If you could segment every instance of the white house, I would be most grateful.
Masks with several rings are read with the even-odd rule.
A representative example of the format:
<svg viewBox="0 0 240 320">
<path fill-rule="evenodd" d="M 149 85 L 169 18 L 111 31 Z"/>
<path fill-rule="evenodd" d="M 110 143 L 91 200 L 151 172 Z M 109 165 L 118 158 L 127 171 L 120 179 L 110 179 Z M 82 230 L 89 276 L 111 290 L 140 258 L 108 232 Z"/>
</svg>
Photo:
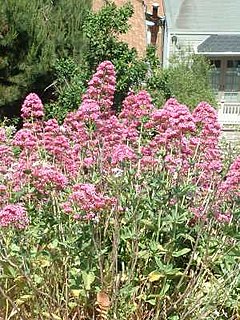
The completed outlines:
<svg viewBox="0 0 240 320">
<path fill-rule="evenodd" d="M 181 51 L 190 51 L 207 56 L 211 61 L 213 66 L 211 76 L 211 82 L 218 100 L 222 106 L 222 113 L 226 112 L 232 114 L 232 120 L 234 123 L 238 116 L 240 120 L 240 0 L 163 0 L 165 19 L 164 37 L 163 46 L 163 65 L 168 66 L 171 55 Z"/>
</svg>

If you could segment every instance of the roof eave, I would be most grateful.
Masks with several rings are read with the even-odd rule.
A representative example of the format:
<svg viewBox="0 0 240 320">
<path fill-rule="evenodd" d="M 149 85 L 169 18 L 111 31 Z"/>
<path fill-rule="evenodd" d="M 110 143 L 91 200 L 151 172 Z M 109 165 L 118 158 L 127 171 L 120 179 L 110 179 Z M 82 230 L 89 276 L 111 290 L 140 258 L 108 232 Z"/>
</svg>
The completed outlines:
<svg viewBox="0 0 240 320">
<path fill-rule="evenodd" d="M 176 29 L 169 27 L 168 26 L 169 32 L 170 34 L 187 35 L 240 35 L 240 31 L 205 31 L 197 30 L 199 31 L 191 30 Z"/>
<path fill-rule="evenodd" d="M 196 52 L 196 54 L 202 55 L 213 56 L 240 56 L 240 52 Z"/>
</svg>

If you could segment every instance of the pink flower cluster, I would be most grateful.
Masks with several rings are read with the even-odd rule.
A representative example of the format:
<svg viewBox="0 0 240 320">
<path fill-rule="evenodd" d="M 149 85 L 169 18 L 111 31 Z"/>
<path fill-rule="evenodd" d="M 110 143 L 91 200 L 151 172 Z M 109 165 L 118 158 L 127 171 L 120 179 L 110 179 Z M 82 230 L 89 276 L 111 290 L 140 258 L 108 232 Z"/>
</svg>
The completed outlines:
<svg viewBox="0 0 240 320">
<path fill-rule="evenodd" d="M 24 207 L 21 203 L 17 203 L 15 204 L 11 204 L 7 205 L 0 210 L 0 227 L 4 227 L 13 226 L 19 229 L 23 229 L 28 226 L 29 222 L 29 220 L 26 211 Z"/>
<path fill-rule="evenodd" d="M 135 92 L 130 92 L 123 102 L 123 107 L 121 113 L 119 114 L 119 118 L 125 119 L 125 120 L 134 122 L 138 126 L 142 121 L 147 120 L 150 115 L 154 110 L 155 109 L 152 103 L 150 95 L 145 91 L 143 90 L 136 94 L 133 93 Z"/>
<path fill-rule="evenodd" d="M 221 158 L 219 147 L 219 143 L 221 128 L 217 120 L 217 113 L 215 109 L 206 103 L 202 102 L 196 108 L 193 112 L 193 117 L 197 127 L 200 131 L 198 135 L 198 153 L 202 156 L 198 159 L 198 163 L 197 165 L 202 172 L 201 175 L 201 179 L 204 185 L 207 187 L 209 186 L 208 180 L 211 180 L 216 177 L 216 173 L 221 171 L 222 167 L 222 163 Z"/>
<path fill-rule="evenodd" d="M 37 137 L 36 137 L 31 129 L 23 128 L 16 133 L 13 142 L 13 144 L 22 148 L 29 149 L 35 148 L 35 147 L 37 144 Z"/>
<path fill-rule="evenodd" d="M 96 186 L 92 184 L 77 184 L 73 186 L 73 190 L 67 201 L 62 206 L 64 211 L 68 214 L 74 214 L 75 219 L 81 219 L 79 218 L 88 219 L 92 219 L 98 217 L 100 213 L 104 211 L 104 210 L 108 210 L 115 206 L 117 202 L 115 198 L 111 198 L 103 195 L 96 190 Z"/>
<path fill-rule="evenodd" d="M 190 166 L 189 161 L 194 153 L 194 151 L 191 147 L 190 142 L 190 138 L 195 134 L 196 128 L 194 120 L 188 108 L 184 105 L 179 104 L 175 99 L 169 99 L 162 109 L 153 111 L 148 122 L 145 124 L 145 128 L 149 130 L 154 130 L 156 133 L 154 137 L 149 141 L 147 148 L 143 148 L 142 151 L 144 156 L 152 156 L 157 157 L 160 150 L 160 153 L 163 149 L 165 154 L 164 161 L 164 166 L 171 172 L 180 171 L 185 175 Z"/>
<path fill-rule="evenodd" d="M 112 107 L 116 81 L 115 72 L 113 64 L 109 61 L 103 61 L 98 67 L 96 72 L 88 84 L 88 88 L 86 93 L 83 97 L 83 101 L 82 104 L 91 103 L 91 99 L 99 104 L 97 105 L 100 106 L 102 111 L 108 112 Z"/>
<path fill-rule="evenodd" d="M 6 142 L 6 135 L 5 128 L 0 128 L 0 143 L 2 143 Z"/>
<path fill-rule="evenodd" d="M 138 158 L 137 157 L 135 153 L 131 148 L 126 145 L 123 145 L 119 144 L 114 147 L 112 151 L 111 162 L 114 165 L 126 160 L 134 162 L 132 161 L 134 161 Z"/>
<path fill-rule="evenodd" d="M 219 189 L 219 194 L 220 196 L 224 194 L 224 196 L 230 198 L 228 199 L 233 199 L 236 197 L 240 198 L 240 156 L 238 156 L 232 164 L 227 174 L 225 181 L 222 182 Z"/>
<path fill-rule="evenodd" d="M 21 115 L 23 119 L 37 119 L 43 117 L 44 114 L 43 109 L 43 105 L 39 97 L 34 93 L 30 93 L 25 99 L 21 109 Z"/>
<path fill-rule="evenodd" d="M 57 191 L 64 189 L 68 183 L 68 178 L 64 175 L 52 165 L 37 165 L 33 167 L 32 168 L 31 174 L 32 178 L 32 184 L 36 189 L 39 193 L 46 194 L 50 191 L 56 190 Z"/>
<path fill-rule="evenodd" d="M 206 209 L 204 200 L 208 192 L 215 192 L 216 196 L 209 205 L 211 213 L 218 221 L 231 221 L 231 203 L 239 195 L 240 173 L 240 158 L 236 159 L 223 182 L 221 175 L 222 164 L 219 146 L 220 127 L 217 121 L 216 111 L 209 105 L 203 102 L 198 105 L 192 113 L 186 106 L 173 99 L 168 100 L 162 109 L 157 109 L 152 103 L 151 98 L 146 91 L 132 92 L 124 100 L 122 110 L 118 116 L 112 109 L 116 82 L 114 68 L 111 62 L 107 61 L 100 64 L 92 78 L 78 110 L 68 114 L 62 126 L 54 119 L 43 121 L 43 105 L 37 95 L 32 93 L 26 98 L 22 106 L 23 128 L 16 133 L 10 143 L 4 130 L 0 128 L 0 171 L 2 178 L 0 188 L 0 203 L 5 220 L 9 213 L 9 221 L 12 221 L 12 211 L 6 206 L 10 202 L 8 189 L 13 192 L 20 191 L 24 193 L 23 199 L 45 199 L 51 193 L 58 194 L 61 199 L 67 199 L 62 206 L 65 212 L 77 218 L 99 218 L 99 214 L 116 208 L 117 200 L 106 193 L 113 194 L 108 184 L 113 174 L 117 172 L 122 176 L 130 169 L 138 177 L 149 173 L 158 175 L 164 172 L 173 188 L 182 185 L 191 184 L 195 187 L 189 207 L 192 211 L 196 219 L 206 219 L 210 213 Z M 104 185 L 104 193 L 98 191 L 100 186 L 90 183 L 94 171 L 101 178 L 99 184 Z"/>
</svg>

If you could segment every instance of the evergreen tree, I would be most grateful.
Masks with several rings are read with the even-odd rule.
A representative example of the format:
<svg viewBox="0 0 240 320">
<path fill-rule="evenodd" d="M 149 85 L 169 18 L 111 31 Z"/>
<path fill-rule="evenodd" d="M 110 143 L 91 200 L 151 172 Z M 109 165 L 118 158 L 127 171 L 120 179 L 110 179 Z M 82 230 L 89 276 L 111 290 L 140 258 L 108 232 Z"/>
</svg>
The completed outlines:
<svg viewBox="0 0 240 320">
<path fill-rule="evenodd" d="M 83 36 L 83 22 L 90 5 L 88 0 L 12 0 L 2 0 L 0 11 L 0 114 L 8 114 L 15 113 L 15 108 L 29 91 L 34 91 L 46 98 L 49 91 L 44 92 L 44 89 L 52 83 L 53 77 L 53 66 L 58 58 L 62 58 L 71 55 L 76 61 L 80 61 L 84 50 L 86 41 Z"/>
</svg>

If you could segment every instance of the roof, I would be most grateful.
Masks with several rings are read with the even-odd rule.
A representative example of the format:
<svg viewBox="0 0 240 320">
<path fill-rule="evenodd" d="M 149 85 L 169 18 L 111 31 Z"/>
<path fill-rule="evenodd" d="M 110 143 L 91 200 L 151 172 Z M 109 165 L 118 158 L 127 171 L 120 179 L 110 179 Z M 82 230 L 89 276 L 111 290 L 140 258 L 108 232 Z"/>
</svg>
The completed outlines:
<svg viewBox="0 0 240 320">
<path fill-rule="evenodd" d="M 240 35 L 211 35 L 204 41 L 198 46 L 198 52 L 201 53 L 230 52 L 234 53 L 238 52 L 239 54 L 240 50 Z"/>
<path fill-rule="evenodd" d="M 207 0 L 164 0 L 164 9 L 167 21 L 168 27 L 174 31 L 187 32 L 209 32 L 218 33 L 222 32 L 231 33 L 235 32 L 240 34 L 240 19 L 239 21 L 240 4 L 240 0 Z"/>
</svg>

